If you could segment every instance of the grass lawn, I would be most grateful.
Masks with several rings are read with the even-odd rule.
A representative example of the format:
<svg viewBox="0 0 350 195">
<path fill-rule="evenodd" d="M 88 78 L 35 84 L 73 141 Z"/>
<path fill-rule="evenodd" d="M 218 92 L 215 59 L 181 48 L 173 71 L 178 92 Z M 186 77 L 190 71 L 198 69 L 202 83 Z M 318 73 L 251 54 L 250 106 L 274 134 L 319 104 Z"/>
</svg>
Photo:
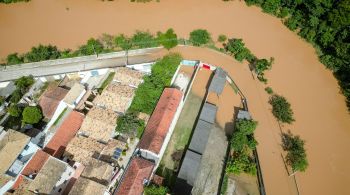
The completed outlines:
<svg viewBox="0 0 350 195">
<path fill-rule="evenodd" d="M 185 149 L 186 145 L 188 144 L 191 133 L 195 123 L 195 121 L 199 113 L 203 99 L 203 98 L 197 96 L 191 93 L 186 101 L 182 111 L 180 115 L 172 136 L 170 140 L 159 167 L 157 173 L 165 177 L 165 183 L 171 186 L 171 183 L 175 181 L 174 179 L 176 175 L 175 174 L 177 170 L 178 162 L 173 160 L 172 155 L 174 152 Z"/>
</svg>

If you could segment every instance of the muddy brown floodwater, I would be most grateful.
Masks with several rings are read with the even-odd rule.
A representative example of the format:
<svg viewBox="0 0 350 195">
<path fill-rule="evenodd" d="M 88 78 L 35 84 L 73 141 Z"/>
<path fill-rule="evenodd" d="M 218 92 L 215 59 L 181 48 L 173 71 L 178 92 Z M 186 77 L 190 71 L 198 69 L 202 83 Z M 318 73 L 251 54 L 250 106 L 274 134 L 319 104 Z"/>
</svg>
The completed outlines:
<svg viewBox="0 0 350 195">
<path fill-rule="evenodd" d="M 130 34 L 139 29 L 154 32 L 173 27 L 180 37 L 187 37 L 189 32 L 196 28 L 204 28 L 211 32 L 215 40 L 219 34 L 225 34 L 231 37 L 239 37 L 243 39 L 249 49 L 260 58 L 275 57 L 275 63 L 272 69 L 267 75 L 270 85 L 276 92 L 285 96 L 290 102 L 294 111 L 296 122 L 291 126 L 284 126 L 284 130 L 291 129 L 293 133 L 298 134 L 305 140 L 310 165 L 306 172 L 296 174 L 300 194 L 309 195 L 350 194 L 350 189 L 348 185 L 350 181 L 350 157 L 349 153 L 350 143 L 350 117 L 346 109 L 344 97 L 340 95 L 337 83 L 330 72 L 319 62 L 312 46 L 302 40 L 295 34 L 287 29 L 277 18 L 263 13 L 257 7 L 248 7 L 242 2 L 237 1 L 229 2 L 224 2 L 220 0 L 163 0 L 159 3 L 137 4 L 122 0 L 107 2 L 96 0 L 33 0 L 29 3 L 22 3 L 7 5 L 0 5 L 0 56 L 4 57 L 11 52 L 25 52 L 31 47 L 40 43 L 46 44 L 51 43 L 63 48 L 74 48 L 81 44 L 91 37 L 96 37 L 103 33 L 115 34 L 120 33 Z M 280 153 L 280 131 L 276 122 L 271 113 L 267 95 L 262 84 L 253 80 L 246 64 L 238 63 L 231 58 L 207 49 L 178 47 L 174 50 L 180 51 L 186 58 L 200 59 L 209 63 L 220 65 L 226 70 L 237 83 L 248 98 L 249 108 L 254 118 L 260 122 L 256 134 L 259 144 L 258 148 L 267 194 L 272 195 L 280 195 L 295 194 L 295 190 L 284 168 Z"/>
</svg>

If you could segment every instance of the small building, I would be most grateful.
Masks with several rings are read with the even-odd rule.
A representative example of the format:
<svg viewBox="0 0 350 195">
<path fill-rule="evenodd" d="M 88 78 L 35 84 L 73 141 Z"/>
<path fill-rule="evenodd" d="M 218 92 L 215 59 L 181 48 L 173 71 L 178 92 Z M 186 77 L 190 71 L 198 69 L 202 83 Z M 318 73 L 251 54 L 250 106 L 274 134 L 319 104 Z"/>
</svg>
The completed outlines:
<svg viewBox="0 0 350 195">
<path fill-rule="evenodd" d="M 107 188 L 107 187 L 94 181 L 83 177 L 79 177 L 75 183 L 72 189 L 70 190 L 69 195 L 83 195 L 81 194 L 88 195 L 86 194 L 93 195 L 103 195 L 105 192 Z"/>
<path fill-rule="evenodd" d="M 76 106 L 82 98 L 86 92 L 86 90 L 84 86 L 79 83 L 75 83 L 69 91 L 63 100 L 70 108 L 75 108 Z"/>
<path fill-rule="evenodd" d="M 143 78 L 144 74 L 142 72 L 131 69 L 131 68 L 122 67 L 116 69 L 114 77 L 114 80 L 121 83 L 125 85 L 130 85 L 128 86 L 136 87 L 143 82 Z"/>
<path fill-rule="evenodd" d="M 40 107 L 42 108 L 42 112 L 45 118 L 47 119 L 51 119 L 53 116 L 61 100 L 65 97 L 68 92 L 68 90 L 57 86 L 49 86 L 44 93 L 40 96 L 39 103 Z"/>
<path fill-rule="evenodd" d="M 31 179 L 34 179 L 46 162 L 50 156 L 50 155 L 45 152 L 41 150 L 38 150 L 33 156 L 32 158 L 23 170 L 21 174 Z"/>
<path fill-rule="evenodd" d="M 226 77 L 227 73 L 221 68 L 220 67 L 216 68 L 215 72 L 210 84 L 208 91 L 210 92 L 217 93 L 215 94 L 220 95 L 223 91 L 226 81 Z"/>
<path fill-rule="evenodd" d="M 166 88 L 163 92 L 148 122 L 143 135 L 139 143 L 138 147 L 140 150 L 141 156 L 145 158 L 154 161 L 157 165 L 160 160 L 165 150 L 174 128 L 181 109 L 179 109 L 180 103 L 182 103 L 182 93 L 180 90 L 173 88 Z"/>
<path fill-rule="evenodd" d="M 62 156 L 69 142 L 73 139 L 80 128 L 82 123 L 84 119 L 84 115 L 78 112 L 74 111 L 72 111 L 63 122 L 54 135 L 48 143 L 44 148 L 44 151 L 53 156 L 58 158 Z"/>
<path fill-rule="evenodd" d="M 31 158 L 34 153 L 40 148 L 34 144 L 30 142 L 30 137 L 26 136 L 26 135 L 14 130 L 9 129 L 3 136 L 0 142 L 0 194 L 4 193 L 11 188 L 19 174 Z"/>
<path fill-rule="evenodd" d="M 50 156 L 40 171 L 35 178 L 30 184 L 28 190 L 35 193 L 42 194 L 61 194 L 65 189 L 75 171 L 72 167 L 70 167 L 67 163 L 60 160 L 52 157 Z"/>
<path fill-rule="evenodd" d="M 115 195 L 142 195 L 144 190 L 144 186 L 149 184 L 153 169 L 155 165 L 155 164 L 147 160 L 140 157 L 134 157 L 131 161 L 117 189 L 114 194 Z"/>
</svg>

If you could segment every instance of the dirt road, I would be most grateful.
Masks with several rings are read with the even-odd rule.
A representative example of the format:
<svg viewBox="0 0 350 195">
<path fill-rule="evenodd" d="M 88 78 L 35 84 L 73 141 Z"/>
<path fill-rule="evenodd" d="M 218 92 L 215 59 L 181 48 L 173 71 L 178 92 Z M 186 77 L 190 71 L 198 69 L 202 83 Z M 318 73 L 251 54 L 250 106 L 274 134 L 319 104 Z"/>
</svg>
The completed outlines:
<svg viewBox="0 0 350 195">
<path fill-rule="evenodd" d="M 287 29 L 278 19 L 263 13 L 257 8 L 247 7 L 242 1 L 225 2 L 218 0 L 163 0 L 159 3 L 155 2 L 146 4 L 131 3 L 127 0 L 101 2 L 96 0 L 32 0 L 32 2 L 7 5 L 0 5 L 0 56 L 4 57 L 10 52 L 23 52 L 40 43 L 51 43 L 57 45 L 61 48 L 73 48 L 84 42 L 91 37 L 96 37 L 103 33 L 115 34 L 120 33 L 132 34 L 136 29 L 145 30 L 149 29 L 154 32 L 172 27 L 182 37 L 187 37 L 188 33 L 196 28 L 204 28 L 211 32 L 215 40 L 220 33 L 233 37 L 239 37 L 243 39 L 249 49 L 260 58 L 275 57 L 275 62 L 272 71 L 267 74 L 270 86 L 278 93 L 286 96 L 292 105 L 295 115 L 296 121 L 290 129 L 296 134 L 300 134 L 302 138 L 306 140 L 306 145 L 310 166 L 306 173 L 297 173 L 297 179 L 301 194 L 306 195 L 350 194 L 350 190 L 347 186 L 350 181 L 350 158 L 348 150 L 350 146 L 350 118 L 344 102 L 344 97 L 340 95 L 337 82 L 318 60 L 314 50 L 311 45 L 299 39 L 297 35 Z M 191 48 L 180 48 L 178 49 L 186 58 L 199 59 L 214 64 L 220 65 L 230 73 L 247 97 L 249 101 L 249 107 L 254 118 L 259 121 L 259 127 L 256 134 L 259 144 L 258 149 L 266 187 L 267 194 L 274 195 L 294 194 L 294 190 L 284 170 L 282 161 L 280 157 L 280 133 L 277 123 L 269 111 L 268 98 L 261 84 L 253 80 L 246 65 L 238 63 L 230 58 L 205 49 Z"/>
</svg>

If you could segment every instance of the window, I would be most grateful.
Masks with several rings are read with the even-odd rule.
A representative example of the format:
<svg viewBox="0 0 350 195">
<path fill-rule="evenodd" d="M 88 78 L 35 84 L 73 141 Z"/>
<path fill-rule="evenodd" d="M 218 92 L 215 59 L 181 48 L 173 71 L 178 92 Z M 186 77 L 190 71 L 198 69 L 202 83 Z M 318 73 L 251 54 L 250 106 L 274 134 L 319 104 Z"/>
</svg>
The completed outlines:
<svg viewBox="0 0 350 195">
<path fill-rule="evenodd" d="M 61 188 L 57 191 L 60 192 L 62 191 L 62 188 Z"/>
<path fill-rule="evenodd" d="M 66 184 L 67 182 L 67 180 L 66 180 L 62 183 Z"/>
<path fill-rule="evenodd" d="M 23 155 L 20 154 L 17 158 L 20 160 L 23 158 Z"/>
<path fill-rule="evenodd" d="M 26 145 L 24 148 L 24 150 L 28 150 L 29 149 L 29 145 Z"/>
</svg>

